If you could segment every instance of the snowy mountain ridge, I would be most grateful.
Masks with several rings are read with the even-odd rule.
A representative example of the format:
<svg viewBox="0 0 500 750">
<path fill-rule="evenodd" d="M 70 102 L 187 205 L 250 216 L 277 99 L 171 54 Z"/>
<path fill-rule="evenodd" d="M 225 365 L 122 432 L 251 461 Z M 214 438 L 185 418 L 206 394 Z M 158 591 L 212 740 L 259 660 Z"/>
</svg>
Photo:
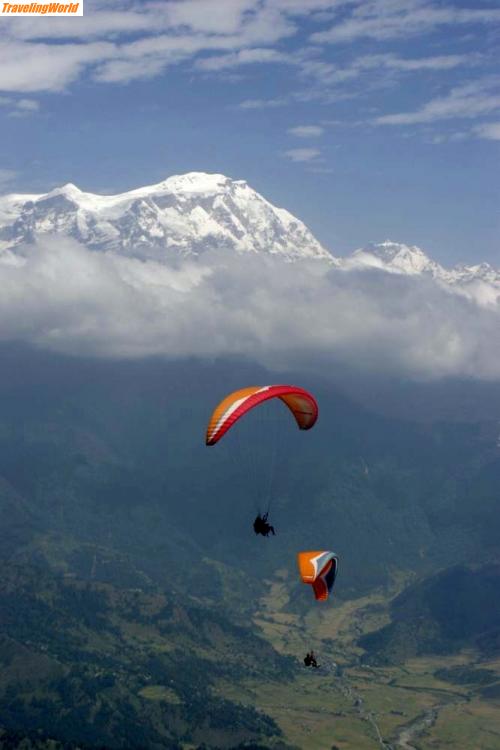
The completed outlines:
<svg viewBox="0 0 500 750">
<path fill-rule="evenodd" d="M 11 249 L 45 234 L 61 234 L 72 237 L 94 250 L 113 251 L 135 257 L 164 261 L 179 256 L 197 256 L 212 248 L 233 250 L 238 253 L 262 252 L 292 260 L 299 258 L 331 259 L 330 255 L 313 236 L 304 224 L 285 210 L 273 206 L 243 181 L 234 181 L 219 174 L 189 173 L 172 177 L 160 183 L 116 195 L 98 195 L 81 191 L 71 183 L 41 195 L 7 195 L 0 199 L 0 249 Z"/>
<path fill-rule="evenodd" d="M 486 306 L 500 304 L 500 271 L 487 263 L 472 265 L 459 264 L 450 269 L 445 268 L 427 256 L 420 248 L 386 240 L 381 243 L 373 243 L 364 248 L 356 250 L 353 254 L 340 260 L 339 266 L 344 270 L 360 270 L 375 269 L 398 275 L 429 277 L 448 288 Z"/>
<path fill-rule="evenodd" d="M 291 262 L 303 259 L 320 260 L 340 271 L 378 271 L 413 277 L 431 278 L 450 291 L 464 295 L 486 306 L 500 304 L 500 271 L 487 264 L 459 265 L 449 270 L 428 257 L 420 248 L 390 241 L 370 244 L 343 258 L 335 257 L 323 247 L 305 225 L 286 210 L 274 206 L 242 180 L 233 180 L 223 175 L 193 172 L 171 177 L 157 184 L 114 195 L 99 195 L 83 191 L 70 183 L 44 194 L 13 194 L 0 197 L 0 261 L 17 265 L 16 248 L 45 235 L 60 235 L 72 237 L 95 251 L 115 253 L 141 259 L 151 259 L 164 263 L 181 258 L 198 258 L 208 249 L 228 250 L 237 254 L 260 254 L 273 256 Z"/>
<path fill-rule="evenodd" d="M 491 282 L 500 279 L 500 272 L 487 263 L 483 263 L 470 266 L 462 264 L 456 265 L 451 269 L 447 269 L 431 259 L 418 247 L 386 240 L 380 243 L 371 243 L 367 247 L 357 250 L 344 261 L 346 267 L 357 267 L 369 266 L 396 273 L 401 273 L 409 275 L 428 274 L 451 283 L 455 281 L 478 279 Z"/>
</svg>

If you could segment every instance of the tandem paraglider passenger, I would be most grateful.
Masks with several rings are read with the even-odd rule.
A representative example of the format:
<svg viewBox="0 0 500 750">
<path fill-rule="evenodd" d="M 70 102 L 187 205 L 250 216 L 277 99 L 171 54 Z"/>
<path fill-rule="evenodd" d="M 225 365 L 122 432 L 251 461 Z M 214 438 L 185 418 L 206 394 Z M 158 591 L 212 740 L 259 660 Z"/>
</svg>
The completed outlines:
<svg viewBox="0 0 500 750">
<path fill-rule="evenodd" d="M 275 530 L 273 526 L 268 523 L 268 514 L 267 512 L 262 515 L 259 513 L 255 519 L 253 525 L 254 531 L 256 534 L 260 534 L 266 537 L 271 533 L 275 536 Z"/>
<path fill-rule="evenodd" d="M 307 667 L 311 666 L 315 668 L 319 668 L 313 649 L 312 651 L 307 653 L 304 659 L 304 663 Z"/>
</svg>

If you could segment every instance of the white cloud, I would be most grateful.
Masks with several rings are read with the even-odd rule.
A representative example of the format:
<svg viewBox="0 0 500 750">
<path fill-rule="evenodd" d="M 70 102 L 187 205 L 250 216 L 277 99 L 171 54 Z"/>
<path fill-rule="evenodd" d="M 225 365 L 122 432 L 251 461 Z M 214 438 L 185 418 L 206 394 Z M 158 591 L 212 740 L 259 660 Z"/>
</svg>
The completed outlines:
<svg viewBox="0 0 500 750">
<path fill-rule="evenodd" d="M 196 62 L 195 67 L 202 70 L 211 71 L 217 71 L 237 67 L 244 65 L 263 63 L 291 63 L 291 59 L 289 55 L 280 52 L 271 48 L 255 48 L 253 49 L 247 49 L 236 52 L 218 56 L 214 56 L 201 59 Z"/>
<path fill-rule="evenodd" d="M 314 125 L 306 125 L 302 126 L 298 126 L 290 128 L 286 131 L 290 134 L 300 138 L 313 138 L 321 136 L 324 132 L 324 128 L 320 126 Z"/>
<path fill-rule="evenodd" d="M 153 32 L 157 32 L 162 25 L 162 21 L 152 13 L 142 12 L 138 9 L 134 10 L 119 9 L 115 10 L 105 9 L 91 9 L 85 0 L 85 16 L 70 19 L 60 18 L 44 18 L 43 35 L 41 31 L 40 19 L 35 17 L 27 17 L 20 19 L 2 19 L 2 27 L 11 39 L 24 40 L 37 40 L 41 38 L 54 40 L 69 39 L 80 39 L 86 41 L 111 37 L 116 38 L 123 34 Z"/>
<path fill-rule="evenodd" d="M 298 34 L 304 18 L 317 21 L 325 12 L 341 19 L 332 29 L 312 35 L 314 42 L 370 36 L 376 39 L 430 30 L 441 24 L 492 23 L 500 18 L 500 10 L 468 10 L 439 6 L 427 0 L 254 0 L 122 0 L 105 3 L 88 1 L 85 17 L 74 19 L 44 19 L 42 37 L 39 19 L 4 19 L 2 42 L 0 46 L 0 90 L 22 92 L 63 90 L 85 73 L 102 83 L 121 83 L 158 76 L 169 66 L 189 61 L 194 62 L 194 69 L 216 71 L 257 63 L 295 65 L 303 76 L 314 78 L 318 84 L 316 91 L 295 93 L 295 100 L 318 99 L 331 100 L 331 92 L 321 92 L 321 87 L 342 85 L 367 70 L 384 69 L 399 72 L 423 70 L 446 70 L 464 62 L 468 56 L 442 55 L 420 60 L 405 60 L 389 54 L 368 56 L 343 66 L 315 58 L 310 48 L 295 50 L 293 56 L 277 46 Z M 315 55 L 321 54 L 321 48 L 315 47 Z"/>
<path fill-rule="evenodd" d="M 356 0 L 267 0 L 268 5 L 292 15 L 306 15 L 312 13 L 316 13 L 320 11 L 327 11 L 345 6 L 356 4 Z"/>
<path fill-rule="evenodd" d="M 419 34 L 428 33 L 437 28 L 445 26 L 478 24 L 485 25 L 500 23 L 500 9 L 462 9 L 451 6 L 439 6 L 427 0 L 368 0 L 356 5 L 351 16 L 336 23 L 329 30 L 318 32 L 312 35 L 311 40 L 316 43 L 346 43 L 362 38 L 371 38 L 379 41 L 398 38 L 404 38 Z"/>
<path fill-rule="evenodd" d="M 187 261 L 174 269 L 155 262 L 90 251 L 68 239 L 48 238 L 34 248 L 24 249 L 22 255 L 0 254 L 0 340 L 22 340 L 55 351 L 110 357 L 162 354 L 171 357 L 233 355 L 245 355 L 267 365 L 283 368 L 313 367 L 322 372 L 340 362 L 368 371 L 403 373 L 418 377 L 462 375 L 500 379 L 499 306 L 487 308 L 445 290 L 430 279 L 408 277 L 376 271 L 340 271 L 319 262 L 288 264 L 263 256 L 230 256 L 226 254 L 205 254 L 199 262 Z"/>
<path fill-rule="evenodd" d="M 19 99 L 14 97 L 10 97 L 0 96 L 0 106 L 9 109 L 8 116 L 11 117 L 26 117 L 38 111 L 40 107 L 39 102 L 33 99 L 23 98 Z"/>
<path fill-rule="evenodd" d="M 244 22 L 245 15 L 255 11 L 258 4 L 253 0 L 181 0 L 162 4 L 170 25 L 187 27 L 195 32 L 219 34 L 233 34 L 238 32 Z M 158 3 L 154 7 L 160 10 L 162 6 Z"/>
<path fill-rule="evenodd" d="M 410 72 L 424 70 L 438 71 L 441 70 L 449 70 L 462 65 L 471 63 L 478 60 L 477 55 L 444 55 L 415 58 L 403 58 L 393 54 L 379 54 L 360 57 L 353 66 L 361 71 L 365 70 L 385 68 L 402 72 Z"/>
<path fill-rule="evenodd" d="M 40 23 L 35 19 L 16 19 L 4 25 L 4 40 L 0 46 L 0 91 L 61 91 L 89 69 L 98 65 L 96 79 L 102 82 L 123 82 L 158 75 L 169 65 L 175 64 L 199 54 L 217 50 L 243 54 L 240 62 L 234 57 L 233 65 L 252 61 L 244 57 L 255 52 L 254 62 L 268 55 L 271 63 L 283 59 L 279 51 L 258 49 L 295 34 L 296 28 L 285 11 L 257 0 L 173 0 L 171 2 L 115 3 L 113 7 L 103 9 L 99 3 L 94 3 L 82 19 L 48 19 L 43 29 L 43 41 L 40 41 Z M 137 38 L 130 42 L 131 33 Z M 67 42 L 70 38 L 81 43 Z"/>
<path fill-rule="evenodd" d="M 473 131 L 482 138 L 493 140 L 500 140 L 500 122 L 495 122 L 485 123 L 476 127 Z"/>
<path fill-rule="evenodd" d="M 305 77 L 315 79 L 321 87 L 330 86 L 337 87 L 374 72 L 378 77 L 379 85 L 384 72 L 388 75 L 404 74 L 420 71 L 438 71 L 449 70 L 464 65 L 472 65 L 478 63 L 481 58 L 477 55 L 445 55 L 416 58 L 405 58 L 392 54 L 374 54 L 356 57 L 347 65 L 342 67 L 335 64 L 316 59 L 311 59 L 305 56 L 297 61 L 301 74 Z M 368 86 L 372 85 L 373 77 L 369 79 Z"/>
<path fill-rule="evenodd" d="M 463 131 L 455 131 L 457 132 L 445 133 L 439 133 L 430 135 L 426 138 L 426 142 L 430 143 L 433 145 L 440 145 L 444 143 L 456 143 L 465 140 L 470 137 L 470 133 Z"/>
<path fill-rule="evenodd" d="M 98 66 L 94 76 L 95 80 L 104 83 L 126 83 L 135 80 L 153 78 L 161 73 L 167 64 L 165 59 L 160 57 L 145 57 L 139 61 L 135 60 L 121 59 L 107 61 Z M 177 61 L 183 60 L 183 56 L 179 55 Z M 169 64 L 173 64 L 174 60 L 173 55 Z"/>
<path fill-rule="evenodd" d="M 174 32 L 180 30 L 194 34 L 238 34 L 247 19 L 247 13 L 258 11 L 260 4 L 259 0 L 184 0 L 152 2 L 141 2 L 129 3 L 123 0 L 114 4 L 89 3 L 87 0 L 83 17 L 75 19 L 51 18 L 44 19 L 43 34 L 40 29 L 40 18 L 6 19 L 3 27 L 11 38 L 24 39 L 80 39 L 85 40 L 101 38 L 118 37 L 125 34 L 158 33 L 169 31 Z"/>
<path fill-rule="evenodd" d="M 285 156 L 295 162 L 310 162 L 317 159 L 321 154 L 320 150 L 313 148 L 299 148 L 295 149 L 291 149 L 284 152 Z"/>
<path fill-rule="evenodd" d="M 113 44 L 103 42 L 87 44 L 64 44 L 28 43 L 13 41 L 0 42 L 0 90 L 14 92 L 59 91 L 75 80 L 85 68 L 115 54 L 115 48 Z"/>
<path fill-rule="evenodd" d="M 38 111 L 39 107 L 39 102 L 35 100 L 31 99 L 24 98 L 17 101 L 17 108 L 21 110 L 29 112 Z"/>
<path fill-rule="evenodd" d="M 429 123 L 439 120 L 454 118 L 471 118 L 493 112 L 500 108 L 500 80 L 496 78 L 487 78 L 454 88 L 445 96 L 435 98 L 426 103 L 421 109 L 411 112 L 396 113 L 382 116 L 375 119 L 375 123 L 381 125 L 404 125 L 422 123 Z"/>
<path fill-rule="evenodd" d="M 278 97 L 280 98 L 268 99 L 248 99 L 241 102 L 238 106 L 244 110 L 273 108 L 285 106 L 289 103 L 289 99 L 285 97 Z"/>
</svg>

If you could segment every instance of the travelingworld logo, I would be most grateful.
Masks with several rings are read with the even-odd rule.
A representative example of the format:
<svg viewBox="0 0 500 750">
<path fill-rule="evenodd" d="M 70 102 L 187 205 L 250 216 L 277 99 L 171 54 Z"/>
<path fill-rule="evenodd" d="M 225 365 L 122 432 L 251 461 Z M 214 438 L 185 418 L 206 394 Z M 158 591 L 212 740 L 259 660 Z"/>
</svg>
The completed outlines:
<svg viewBox="0 0 500 750">
<path fill-rule="evenodd" d="M 69 16 L 83 16 L 83 1 L 67 3 L 51 2 L 41 2 L 19 3 L 4 2 L 0 0 L 0 16 L 14 17 L 23 16 L 50 16 L 54 17 Z"/>
</svg>

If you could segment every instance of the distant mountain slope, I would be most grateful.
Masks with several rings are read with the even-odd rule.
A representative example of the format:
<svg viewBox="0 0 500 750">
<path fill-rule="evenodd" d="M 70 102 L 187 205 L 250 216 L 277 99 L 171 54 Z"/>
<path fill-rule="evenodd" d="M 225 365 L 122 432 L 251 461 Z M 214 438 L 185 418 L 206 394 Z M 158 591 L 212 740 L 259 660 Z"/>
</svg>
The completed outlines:
<svg viewBox="0 0 500 750">
<path fill-rule="evenodd" d="M 235 626 L 220 613 L 164 591 L 118 588 L 108 584 L 80 580 L 73 575 L 54 575 L 42 567 L 3 565 L 0 580 L 0 725 L 14 732 L 38 730 L 56 739 L 102 748 L 165 748 L 179 750 L 188 742 L 228 748 L 242 741 L 281 735 L 276 723 L 262 712 L 219 697 L 213 689 L 215 678 L 236 681 L 249 674 L 278 679 L 294 674 L 293 660 L 278 655 L 269 644 L 246 628 Z"/>
<path fill-rule="evenodd" d="M 498 653 L 500 640 L 500 564 L 492 564 L 476 568 L 459 566 L 448 569 L 409 587 L 393 601 L 391 608 L 392 623 L 361 638 L 359 643 L 367 652 L 366 660 L 378 663 L 399 662 L 423 654 L 445 654 L 475 645 L 486 653 Z"/>
</svg>

